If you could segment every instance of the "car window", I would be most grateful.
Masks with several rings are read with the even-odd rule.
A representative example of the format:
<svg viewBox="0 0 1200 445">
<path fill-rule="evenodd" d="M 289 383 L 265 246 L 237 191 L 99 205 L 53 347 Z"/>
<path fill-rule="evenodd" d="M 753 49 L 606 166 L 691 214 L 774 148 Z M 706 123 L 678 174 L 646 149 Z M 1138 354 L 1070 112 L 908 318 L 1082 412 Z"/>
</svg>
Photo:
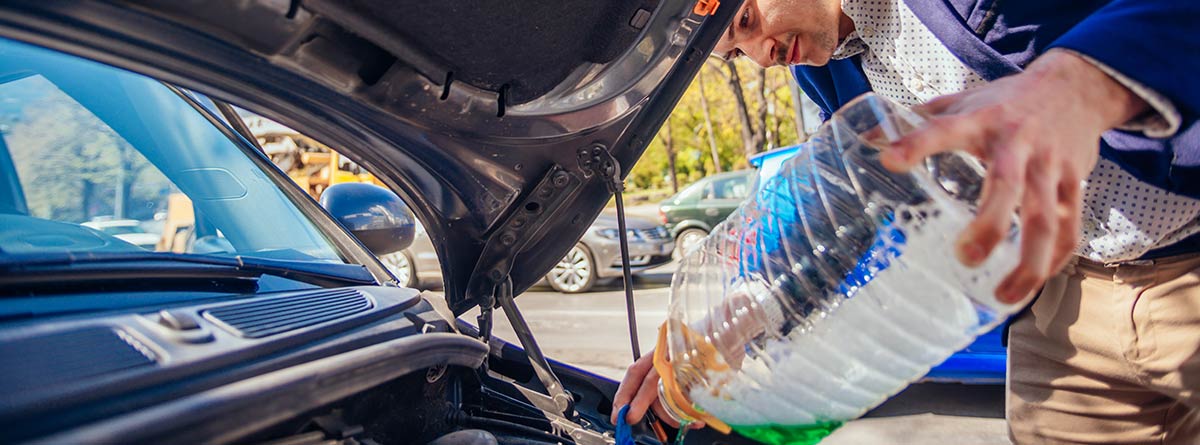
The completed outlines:
<svg viewBox="0 0 1200 445">
<path fill-rule="evenodd" d="M 0 196 L 17 204 L 0 211 L 0 253 L 25 254 L 102 251 L 108 253 L 157 251 L 222 255 L 250 255 L 292 260 L 343 261 L 337 249 L 314 224 L 232 139 L 171 88 L 156 80 L 97 63 L 0 38 L 0 159 L 11 159 L 11 166 L 0 165 Z"/>
<path fill-rule="evenodd" d="M 680 192 L 674 202 L 679 203 L 694 202 L 707 197 L 708 181 L 700 181 L 690 185 Z"/>
<path fill-rule="evenodd" d="M 710 193 L 711 199 L 743 199 L 747 196 L 749 189 L 748 176 L 738 176 L 731 178 L 723 179 L 715 181 L 711 184 L 712 189 Z"/>
<path fill-rule="evenodd" d="M 246 110 L 238 109 L 237 113 L 274 163 L 291 179 L 313 197 L 319 199 L 322 193 L 330 186 L 341 183 L 369 183 L 384 186 L 381 181 L 367 170 L 340 153 L 337 148 L 327 146 L 296 130 Z M 440 270 L 436 252 L 420 220 L 413 220 L 416 224 L 413 244 L 401 251 L 380 256 L 381 263 L 404 285 L 423 288 L 438 287 L 441 281 Z"/>
</svg>

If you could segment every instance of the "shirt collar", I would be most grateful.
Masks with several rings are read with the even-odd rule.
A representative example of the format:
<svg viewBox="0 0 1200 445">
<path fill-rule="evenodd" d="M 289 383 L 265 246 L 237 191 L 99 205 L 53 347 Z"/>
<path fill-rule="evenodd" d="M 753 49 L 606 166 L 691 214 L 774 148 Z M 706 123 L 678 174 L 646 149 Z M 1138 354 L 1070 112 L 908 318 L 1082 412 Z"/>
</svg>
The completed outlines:
<svg viewBox="0 0 1200 445">
<path fill-rule="evenodd" d="M 833 53 L 831 58 L 837 60 L 856 56 L 866 51 L 866 44 L 861 38 L 857 30 L 853 31 L 843 39 Z M 841 10 L 855 22 L 856 27 L 866 24 L 857 23 L 863 19 L 854 17 L 859 5 L 855 2 L 858 0 L 840 0 Z"/>
<path fill-rule="evenodd" d="M 859 36 L 857 31 L 853 31 L 842 41 L 832 54 L 831 58 L 836 60 L 843 59 L 855 56 L 865 52 L 866 48 L 866 44 Z"/>
</svg>

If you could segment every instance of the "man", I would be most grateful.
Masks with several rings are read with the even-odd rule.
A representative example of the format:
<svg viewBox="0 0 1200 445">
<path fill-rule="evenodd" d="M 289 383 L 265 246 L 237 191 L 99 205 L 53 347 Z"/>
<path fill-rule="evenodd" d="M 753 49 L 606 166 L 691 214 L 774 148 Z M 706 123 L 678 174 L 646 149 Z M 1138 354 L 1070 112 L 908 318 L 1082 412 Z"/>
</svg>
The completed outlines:
<svg viewBox="0 0 1200 445">
<path fill-rule="evenodd" d="M 1011 436 L 1016 443 L 1194 443 L 1200 439 L 1200 137 L 1200 80 L 1200 37 L 1189 28 L 1200 19 L 1200 2 L 1189 0 L 1042 1 L 746 0 L 714 52 L 725 57 L 747 56 L 761 65 L 808 65 L 792 67 L 804 91 L 822 107 L 825 116 L 859 94 L 870 90 L 930 115 L 931 120 L 886 151 L 881 161 L 890 169 L 904 172 L 931 154 L 956 149 L 969 151 L 987 163 L 988 172 L 976 219 L 959 236 L 956 251 L 964 264 L 979 265 L 1006 233 L 1014 210 L 1022 221 L 1021 261 L 996 290 L 997 299 L 1013 303 L 1042 288 L 1038 300 L 1010 327 L 1007 411 Z M 627 420 L 638 421 L 651 406 L 665 418 L 655 399 L 657 378 L 646 357 L 632 365 L 615 398 L 616 407 L 632 404 Z"/>
</svg>

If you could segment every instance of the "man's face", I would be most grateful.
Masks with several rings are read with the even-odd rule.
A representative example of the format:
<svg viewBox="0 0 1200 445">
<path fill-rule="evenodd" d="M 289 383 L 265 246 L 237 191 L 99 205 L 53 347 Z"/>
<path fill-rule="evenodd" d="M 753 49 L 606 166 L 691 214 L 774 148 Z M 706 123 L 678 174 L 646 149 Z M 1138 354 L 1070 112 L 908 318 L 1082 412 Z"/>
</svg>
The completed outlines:
<svg viewBox="0 0 1200 445">
<path fill-rule="evenodd" d="M 852 24 L 841 12 L 839 0 L 746 0 L 736 14 L 732 23 L 714 49 L 714 54 L 729 59 L 745 54 L 761 66 L 806 64 L 819 66 L 828 63 L 841 38 L 852 29 Z"/>
</svg>

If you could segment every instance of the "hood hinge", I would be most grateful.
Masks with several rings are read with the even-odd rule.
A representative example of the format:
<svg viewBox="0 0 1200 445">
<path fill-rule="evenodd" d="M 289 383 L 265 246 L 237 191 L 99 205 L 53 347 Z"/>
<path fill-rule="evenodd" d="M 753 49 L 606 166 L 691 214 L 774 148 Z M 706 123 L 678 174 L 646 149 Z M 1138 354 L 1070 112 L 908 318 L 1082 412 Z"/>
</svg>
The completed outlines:
<svg viewBox="0 0 1200 445">
<path fill-rule="evenodd" d="M 541 235 L 549 215 L 553 215 L 561 210 L 578 191 L 582 183 L 577 176 L 556 165 L 552 165 L 534 188 L 523 194 L 522 199 L 513 206 L 513 210 L 501 224 L 497 225 L 487 239 L 466 289 L 467 301 L 480 307 L 483 315 L 490 315 L 490 308 L 495 307 L 495 289 L 509 277 L 517 253 L 521 252 L 529 241 Z M 461 307 L 450 307 L 457 314 L 466 311 Z"/>
</svg>

